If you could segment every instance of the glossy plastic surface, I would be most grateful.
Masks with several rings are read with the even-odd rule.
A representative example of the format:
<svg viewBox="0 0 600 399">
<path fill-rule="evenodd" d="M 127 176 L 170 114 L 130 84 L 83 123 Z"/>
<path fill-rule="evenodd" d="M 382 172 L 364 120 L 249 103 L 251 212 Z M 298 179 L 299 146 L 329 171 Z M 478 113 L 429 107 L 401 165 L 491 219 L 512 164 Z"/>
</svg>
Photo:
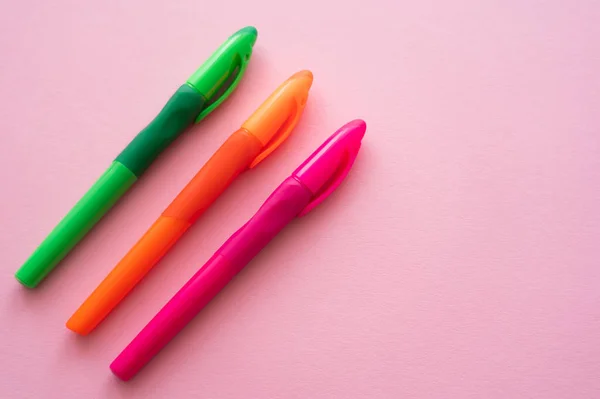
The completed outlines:
<svg viewBox="0 0 600 399">
<path fill-rule="evenodd" d="M 360 148 L 362 139 L 366 130 L 366 122 L 357 119 L 348 123 L 339 129 L 331 136 L 302 164 L 291 174 L 301 181 L 313 193 L 314 198 L 303 211 L 300 216 L 304 215 L 320 203 L 338 187 L 347 175 L 354 162 Z"/>
<path fill-rule="evenodd" d="M 131 379 L 195 317 L 231 280 L 242 269 L 294 218 L 315 206 L 332 192 L 341 182 L 347 174 L 355 159 L 367 126 L 363 120 L 355 120 L 342 127 L 325 141 L 300 167 L 275 190 L 251 219 L 227 240 L 211 258 L 156 315 L 112 363 L 110 367 L 114 374 L 125 381 Z"/>
<path fill-rule="evenodd" d="M 277 88 L 257 110 L 246 121 L 239 130 L 233 133 L 186 186 L 163 213 L 163 216 L 178 218 L 193 224 L 239 174 L 255 163 L 257 159 L 262 153 L 265 157 L 278 147 L 289 135 L 297 124 L 304 109 L 313 78 L 309 71 L 302 71 L 293 75 Z"/>
<path fill-rule="evenodd" d="M 213 155 L 166 209 L 162 215 L 175 218 L 194 223 L 231 183 L 241 172 L 245 171 L 260 151 L 262 147 L 256 138 L 242 128 L 231 135 Z"/>
<path fill-rule="evenodd" d="M 284 142 L 289 136 L 297 124 L 304 110 L 313 78 L 311 71 L 304 70 L 293 75 L 275 90 L 263 104 L 243 123 L 242 128 L 247 130 L 261 142 L 263 147 L 261 152 L 257 156 L 250 166 L 252 168 L 264 159 Z"/>
<path fill-rule="evenodd" d="M 19 282 L 30 288 L 36 287 L 56 266 L 132 185 L 136 180 L 136 176 L 124 166 L 115 160 L 111 165 L 52 231 L 16 273 L 15 276 Z"/>
<path fill-rule="evenodd" d="M 116 160 L 128 168 L 137 176 L 141 176 L 162 151 L 168 147 L 184 130 L 192 124 L 202 109 L 206 101 L 199 92 L 185 83 L 177 90 L 152 122 L 137 135 L 117 157 Z"/>
<path fill-rule="evenodd" d="M 199 121 L 224 101 L 232 92 L 238 84 L 246 69 L 257 35 L 256 28 L 246 27 L 235 33 L 180 87 L 153 121 L 124 149 L 110 168 L 69 213 L 16 273 L 15 278 L 28 287 L 35 287 L 85 235 L 148 167 L 159 154 L 195 120 Z"/>
<path fill-rule="evenodd" d="M 213 53 L 209 59 L 205 61 L 187 81 L 190 86 L 194 88 L 206 98 L 208 102 L 205 109 L 197 116 L 196 123 L 204 118 L 230 96 L 233 91 L 238 85 L 247 68 L 257 36 L 257 32 L 256 28 L 250 26 L 242 29 L 237 32 L 230 37 Z"/>
<path fill-rule="evenodd" d="M 214 202 L 236 176 L 246 168 L 260 150 L 260 145 L 256 139 L 242 129 L 231 135 L 228 139 L 166 209 L 161 216 L 74 313 L 67 323 L 67 328 L 81 335 L 87 335 L 102 321 L 168 251 L 193 222 Z"/>
<path fill-rule="evenodd" d="M 189 228 L 190 224 L 180 220 L 161 216 L 151 227 L 146 234 L 129 252 L 101 283 L 67 322 L 67 328 L 81 335 L 87 335 L 103 320 L 149 271 L 156 261 L 163 257 L 176 240 Z"/>
</svg>

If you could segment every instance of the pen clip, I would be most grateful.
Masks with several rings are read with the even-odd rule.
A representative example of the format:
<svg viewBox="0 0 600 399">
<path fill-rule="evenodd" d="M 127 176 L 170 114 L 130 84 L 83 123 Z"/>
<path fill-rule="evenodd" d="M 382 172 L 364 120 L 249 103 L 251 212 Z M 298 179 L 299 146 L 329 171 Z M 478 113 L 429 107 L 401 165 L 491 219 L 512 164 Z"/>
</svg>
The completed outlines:
<svg viewBox="0 0 600 399">
<path fill-rule="evenodd" d="M 305 108 L 310 88 L 314 77 L 310 71 L 304 70 L 294 74 L 283 83 L 253 114 L 242 126 L 261 142 L 263 148 L 248 167 L 253 168 L 268 156 L 288 138 L 298 122 Z"/>
<path fill-rule="evenodd" d="M 224 102 L 238 85 L 242 78 L 248 65 L 250 58 L 250 54 L 242 56 L 238 54 L 233 59 L 232 67 L 228 75 L 219 86 L 219 87 L 212 96 L 208 100 L 207 106 L 198 116 L 195 123 L 199 122 L 203 119 L 216 108 Z"/>
<path fill-rule="evenodd" d="M 313 198 L 297 216 L 304 216 L 329 196 L 341 183 L 349 172 L 356 158 L 361 146 L 361 142 L 366 130 L 366 123 L 358 118 L 343 126 L 331 136 L 301 165 L 291 174 L 313 194 Z"/>
<path fill-rule="evenodd" d="M 281 125 L 275 134 L 266 146 L 257 156 L 252 162 L 248 168 L 253 168 L 261 162 L 283 143 L 290 135 L 302 113 L 305 104 L 300 104 L 300 107 L 294 106 L 292 111 L 286 120 Z M 307 101 L 304 97 L 303 102 Z"/>
<path fill-rule="evenodd" d="M 257 36 L 257 30 L 253 27 L 249 26 L 239 30 L 227 39 L 187 80 L 187 84 L 197 90 L 205 99 L 204 109 L 198 115 L 195 122 L 198 123 L 223 102 L 233 91 L 238 85 L 249 63 Z"/>
<path fill-rule="evenodd" d="M 345 153 L 338 167 L 320 193 L 318 193 L 314 199 L 302 210 L 298 216 L 301 217 L 308 213 L 323 201 L 338 187 L 348 174 L 356 158 L 357 152 L 353 154 Z"/>
</svg>

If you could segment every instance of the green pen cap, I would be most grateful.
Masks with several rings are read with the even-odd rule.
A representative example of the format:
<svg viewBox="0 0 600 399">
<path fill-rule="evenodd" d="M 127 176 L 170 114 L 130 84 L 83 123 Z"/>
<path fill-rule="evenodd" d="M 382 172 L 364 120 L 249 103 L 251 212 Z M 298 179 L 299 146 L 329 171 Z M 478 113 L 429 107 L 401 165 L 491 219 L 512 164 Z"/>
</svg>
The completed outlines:
<svg viewBox="0 0 600 399">
<path fill-rule="evenodd" d="M 235 89 L 238 85 L 248 65 L 256 39 L 258 34 L 256 28 L 249 26 L 240 30 L 234 34 L 214 52 L 212 56 L 200 66 L 192 76 L 186 82 L 200 93 L 207 99 L 207 103 L 196 120 L 196 123 L 204 118 L 224 101 Z"/>
</svg>

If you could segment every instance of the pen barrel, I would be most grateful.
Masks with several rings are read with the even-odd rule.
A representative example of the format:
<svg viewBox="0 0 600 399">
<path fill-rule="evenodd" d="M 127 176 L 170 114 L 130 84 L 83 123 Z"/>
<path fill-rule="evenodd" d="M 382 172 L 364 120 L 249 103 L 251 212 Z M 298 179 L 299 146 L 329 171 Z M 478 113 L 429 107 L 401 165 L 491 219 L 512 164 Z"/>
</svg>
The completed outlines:
<svg viewBox="0 0 600 399">
<path fill-rule="evenodd" d="M 260 141 L 244 129 L 239 129 L 230 136 L 213 155 L 166 209 L 162 216 L 178 218 L 194 223 L 232 182 L 237 176 L 247 168 L 260 152 L 262 148 Z"/>
<path fill-rule="evenodd" d="M 129 380 L 134 376 L 182 330 L 229 282 L 236 274 L 238 268 L 234 267 L 230 262 L 219 254 L 215 254 L 173 297 L 156 315 L 118 356 L 110 366 L 113 373 L 123 380 Z"/>
<path fill-rule="evenodd" d="M 118 200 L 136 181 L 136 176 L 127 168 L 115 160 L 87 192 L 75 205 L 51 232 L 16 273 L 15 277 L 24 285 L 31 288 L 36 287 L 56 266 Z"/>
<path fill-rule="evenodd" d="M 123 164 L 137 176 L 141 176 L 159 154 L 166 148 L 188 127 L 192 124 L 204 107 L 206 100 L 202 94 L 188 84 L 184 84 L 175 92 L 159 113 L 127 146 L 115 159 Z"/>
<path fill-rule="evenodd" d="M 278 187 L 250 220 L 228 239 L 206 264 L 192 277 L 142 330 L 111 364 L 111 369 L 120 379 L 129 380 L 134 376 L 180 332 L 247 264 L 263 248 L 291 221 L 299 214 L 312 198 L 310 191 L 294 178 L 288 178 Z"/>
<path fill-rule="evenodd" d="M 145 234 L 108 275 L 71 317 L 67 323 L 67 328 L 81 335 L 87 335 L 104 319 L 166 253 L 189 227 L 190 223 L 177 219 L 164 217 L 160 217 Z"/>
<path fill-rule="evenodd" d="M 87 335 L 103 320 L 168 251 L 189 227 L 214 201 L 227 187 L 238 174 L 245 170 L 260 151 L 260 142 L 243 129 L 232 134 L 228 139 L 167 208 L 159 219 L 117 265 L 67 322 L 67 327 L 77 333 Z"/>
<path fill-rule="evenodd" d="M 249 262 L 288 224 L 305 208 L 312 198 L 312 194 L 302 183 L 290 176 L 272 193 L 255 214 L 246 224 L 232 235 L 222 246 L 218 252 L 230 260 L 232 264 L 245 266 Z"/>
</svg>

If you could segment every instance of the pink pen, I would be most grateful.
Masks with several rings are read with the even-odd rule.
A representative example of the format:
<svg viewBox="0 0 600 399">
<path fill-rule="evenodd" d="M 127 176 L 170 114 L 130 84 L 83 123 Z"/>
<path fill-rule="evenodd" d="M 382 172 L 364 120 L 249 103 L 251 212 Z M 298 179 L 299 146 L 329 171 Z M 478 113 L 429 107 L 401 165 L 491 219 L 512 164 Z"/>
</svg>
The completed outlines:
<svg viewBox="0 0 600 399">
<path fill-rule="evenodd" d="M 296 217 L 305 215 L 333 192 L 347 175 L 358 153 L 366 128 L 365 121 L 355 120 L 342 127 L 331 136 L 298 168 L 275 190 L 252 218 L 226 241 L 222 246 L 194 276 L 184 285 L 119 355 L 110 366 L 113 373 L 123 380 L 130 380 L 211 301 L 229 282 L 238 273 L 291 221 Z"/>
</svg>

